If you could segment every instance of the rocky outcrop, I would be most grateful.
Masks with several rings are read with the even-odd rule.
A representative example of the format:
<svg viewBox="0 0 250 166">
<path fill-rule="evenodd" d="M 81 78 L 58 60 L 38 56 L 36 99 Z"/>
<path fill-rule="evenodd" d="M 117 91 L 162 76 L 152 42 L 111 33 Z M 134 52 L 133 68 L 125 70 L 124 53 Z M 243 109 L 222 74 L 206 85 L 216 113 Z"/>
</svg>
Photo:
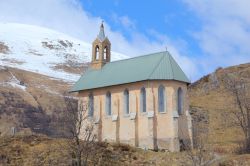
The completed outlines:
<svg viewBox="0 0 250 166">
<path fill-rule="evenodd" d="M 7 45 L 3 42 L 0 41 L 0 53 L 7 54 L 11 51 L 10 50 L 8 46 L 9 45 Z"/>
</svg>

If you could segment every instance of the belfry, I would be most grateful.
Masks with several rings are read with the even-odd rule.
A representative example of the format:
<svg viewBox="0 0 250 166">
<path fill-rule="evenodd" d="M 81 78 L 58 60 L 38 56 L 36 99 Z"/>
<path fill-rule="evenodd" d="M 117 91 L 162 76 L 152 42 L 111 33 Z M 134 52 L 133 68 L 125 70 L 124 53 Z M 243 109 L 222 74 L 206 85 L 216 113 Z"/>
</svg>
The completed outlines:
<svg viewBox="0 0 250 166">
<path fill-rule="evenodd" d="M 99 33 L 97 37 L 92 44 L 92 58 L 91 67 L 94 69 L 99 69 L 103 67 L 106 63 L 110 62 L 111 54 L 110 55 L 111 48 L 111 44 L 108 38 L 105 35 L 103 22 L 100 27 L 100 29 Z"/>
</svg>

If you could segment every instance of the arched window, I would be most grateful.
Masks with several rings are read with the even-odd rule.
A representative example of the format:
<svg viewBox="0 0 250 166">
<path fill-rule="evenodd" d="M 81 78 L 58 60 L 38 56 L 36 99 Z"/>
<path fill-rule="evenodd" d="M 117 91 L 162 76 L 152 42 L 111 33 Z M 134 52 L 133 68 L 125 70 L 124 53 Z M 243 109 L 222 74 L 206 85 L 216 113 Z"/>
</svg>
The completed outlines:
<svg viewBox="0 0 250 166">
<path fill-rule="evenodd" d="M 94 99 L 93 94 L 90 94 L 89 96 L 88 109 L 88 116 L 93 117 L 94 113 Z"/>
<path fill-rule="evenodd" d="M 140 98 L 140 106 L 141 112 L 146 112 L 146 91 L 144 87 L 142 89 L 141 87 Z"/>
<path fill-rule="evenodd" d="M 126 89 L 124 92 L 124 112 L 125 114 L 129 114 L 129 91 Z"/>
<path fill-rule="evenodd" d="M 95 51 L 95 52 L 96 58 L 95 56 L 96 60 L 99 60 L 99 46 L 96 46 Z"/>
<path fill-rule="evenodd" d="M 104 49 L 104 60 L 107 60 L 107 52 L 108 50 L 107 45 Z"/>
<path fill-rule="evenodd" d="M 163 85 L 160 85 L 158 89 L 158 111 L 160 112 L 164 112 L 165 110 L 165 89 Z"/>
<path fill-rule="evenodd" d="M 177 95 L 177 101 L 178 113 L 181 114 L 183 113 L 183 92 L 181 88 L 178 88 Z"/>
<path fill-rule="evenodd" d="M 111 109 L 111 93 L 109 92 L 107 92 L 106 97 L 106 115 L 110 115 L 109 116 L 112 114 Z"/>
</svg>

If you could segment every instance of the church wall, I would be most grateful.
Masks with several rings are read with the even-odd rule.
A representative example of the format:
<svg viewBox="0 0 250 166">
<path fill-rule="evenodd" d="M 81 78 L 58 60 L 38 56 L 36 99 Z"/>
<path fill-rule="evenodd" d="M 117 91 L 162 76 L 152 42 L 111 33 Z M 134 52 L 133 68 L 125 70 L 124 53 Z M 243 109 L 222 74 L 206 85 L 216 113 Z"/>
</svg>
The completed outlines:
<svg viewBox="0 0 250 166">
<path fill-rule="evenodd" d="M 176 95 L 178 87 L 182 87 L 183 91 L 185 95 L 184 100 L 184 110 L 188 110 L 187 87 L 185 83 L 174 81 L 165 81 L 146 81 L 109 87 L 97 89 L 90 91 L 83 91 L 79 93 L 79 97 L 87 96 L 91 91 L 95 97 L 95 118 L 100 120 L 95 124 L 99 130 L 96 130 L 98 134 L 99 140 L 126 143 L 135 146 L 152 149 L 168 149 L 171 151 L 179 151 L 179 138 L 184 138 L 184 136 L 188 135 L 187 120 L 185 112 L 179 118 L 175 116 L 177 112 L 177 102 Z M 161 84 L 165 86 L 166 100 L 166 112 L 162 113 L 158 112 L 158 88 Z M 106 116 L 105 106 L 106 94 L 109 90 L 111 92 L 112 100 L 112 116 Z M 140 91 L 143 86 L 146 90 L 146 103 L 147 113 L 141 112 L 140 105 Z M 124 114 L 124 97 L 123 93 L 126 88 L 129 90 L 129 98 L 130 114 L 128 115 Z"/>
<path fill-rule="evenodd" d="M 149 131 L 148 131 L 149 129 L 148 128 L 149 124 L 147 114 L 147 112 L 142 112 L 140 107 L 140 103 L 138 103 L 138 106 L 139 110 L 137 116 L 138 116 L 137 120 L 138 126 L 138 140 L 139 138 L 138 146 L 142 148 L 147 148 L 149 140 L 148 141 L 149 135 Z M 140 90 L 138 93 L 138 96 L 140 96 Z M 146 106 L 147 108 L 148 106 L 148 102 Z M 148 94 L 147 92 L 146 94 Z"/>
<path fill-rule="evenodd" d="M 187 88 L 187 87 L 185 83 L 183 83 L 175 81 L 151 81 L 149 87 L 150 91 L 147 91 L 149 95 L 147 99 L 147 103 L 154 103 L 153 108 L 147 107 L 147 111 L 153 110 L 155 113 L 154 119 L 155 121 L 155 127 L 154 131 L 156 139 L 157 139 L 156 143 L 157 144 L 150 147 L 152 147 L 160 149 L 168 149 L 171 151 L 178 151 L 179 149 L 179 135 L 178 131 L 179 127 L 179 121 L 180 123 L 184 120 L 179 120 L 173 115 L 177 115 L 177 102 L 176 93 L 178 88 L 181 87 L 185 92 Z M 158 109 L 158 87 L 162 84 L 165 88 L 166 103 L 165 104 L 166 108 L 165 112 L 159 112 Z M 184 106 L 185 104 L 184 109 L 187 110 L 188 102 L 185 96 L 184 98 L 184 102 L 185 100 Z M 186 122 L 181 123 L 183 124 L 182 128 L 186 126 Z M 150 122 L 150 118 L 148 118 L 148 123 Z M 151 91 L 154 93 L 150 94 L 149 92 Z M 149 140 L 148 143 L 152 143 Z"/>
<path fill-rule="evenodd" d="M 171 151 L 178 151 L 179 149 L 179 132 L 180 128 L 183 132 L 183 127 L 187 126 L 186 123 L 187 122 L 181 123 L 185 126 L 179 126 L 180 123 L 178 123 L 183 121 L 183 119 L 180 120 L 180 117 L 175 117 L 178 116 L 177 109 L 177 97 L 176 92 L 177 94 L 177 90 L 180 86 L 185 92 L 187 88 L 186 84 L 180 82 L 174 81 L 165 82 L 167 81 L 163 82 L 159 82 L 155 85 L 161 85 L 160 84 L 164 85 L 166 89 L 165 93 L 166 93 L 166 103 L 167 109 L 166 107 L 166 112 L 158 112 L 158 104 L 156 104 L 156 108 L 157 130 L 157 145 L 159 149 L 168 149 Z M 188 110 L 187 105 L 188 107 L 188 102 L 186 97 L 184 97 L 184 110 Z M 157 100 L 158 102 L 158 95 L 156 95 Z M 158 87 L 156 86 L 156 91 Z M 168 122 L 167 124 L 165 123 Z"/>
<path fill-rule="evenodd" d="M 120 93 L 121 107 L 122 108 L 120 112 L 120 133 L 119 131 L 120 137 L 120 142 L 123 143 L 127 143 L 135 146 L 135 137 L 136 119 L 132 117 L 131 117 L 131 113 L 136 113 L 136 94 L 134 87 L 129 87 L 131 86 L 127 87 L 127 88 L 129 92 L 129 112 L 130 114 L 125 114 L 125 108 L 123 100 L 123 90 L 118 90 L 118 93 Z M 122 93 L 119 92 L 122 91 Z"/>
<path fill-rule="evenodd" d="M 189 138 L 192 137 L 192 130 L 191 117 L 188 110 L 189 108 L 189 102 L 188 98 L 189 99 L 187 91 L 187 87 L 186 89 L 182 89 L 184 90 L 183 93 L 185 97 L 185 99 L 183 105 L 184 105 L 183 107 L 183 111 L 184 111 L 182 115 L 180 115 L 180 117 L 178 119 L 179 130 L 178 133 L 179 138 L 184 141 L 190 141 Z M 192 141 L 192 139 L 190 140 Z M 192 142 L 190 143 L 192 144 Z"/>
<path fill-rule="evenodd" d="M 173 109 L 174 107 L 174 102 L 173 95 L 174 91 L 173 87 L 174 86 L 169 83 L 161 83 L 165 86 L 166 102 L 166 107 L 165 112 L 159 112 L 158 109 L 158 104 L 156 104 L 156 110 L 157 128 L 157 129 L 158 149 L 172 149 L 173 139 L 176 137 L 175 132 L 176 132 L 174 127 L 173 120 L 173 111 L 177 111 Z M 156 95 L 157 100 L 158 102 L 158 95 Z M 155 87 L 156 90 L 158 90 L 158 87 Z"/>
</svg>

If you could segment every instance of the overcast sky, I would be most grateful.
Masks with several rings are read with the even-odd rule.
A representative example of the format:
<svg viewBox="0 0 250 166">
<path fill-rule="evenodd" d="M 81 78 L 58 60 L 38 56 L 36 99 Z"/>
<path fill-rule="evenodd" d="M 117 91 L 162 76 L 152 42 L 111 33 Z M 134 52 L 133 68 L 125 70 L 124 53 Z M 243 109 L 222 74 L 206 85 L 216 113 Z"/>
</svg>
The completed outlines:
<svg viewBox="0 0 250 166">
<path fill-rule="evenodd" d="M 190 79 L 193 81 L 219 67 L 224 67 L 237 64 L 250 62 L 250 0 L 160 0 L 150 1 L 120 0 L 17 0 L 0 0 L 0 22 L 11 22 L 38 25 L 56 30 L 70 35 L 79 39 L 90 43 L 97 35 L 101 21 L 104 20 L 105 24 L 105 30 L 112 44 L 112 49 L 132 57 L 149 53 L 163 51 L 167 49 L 173 56 Z"/>
</svg>

